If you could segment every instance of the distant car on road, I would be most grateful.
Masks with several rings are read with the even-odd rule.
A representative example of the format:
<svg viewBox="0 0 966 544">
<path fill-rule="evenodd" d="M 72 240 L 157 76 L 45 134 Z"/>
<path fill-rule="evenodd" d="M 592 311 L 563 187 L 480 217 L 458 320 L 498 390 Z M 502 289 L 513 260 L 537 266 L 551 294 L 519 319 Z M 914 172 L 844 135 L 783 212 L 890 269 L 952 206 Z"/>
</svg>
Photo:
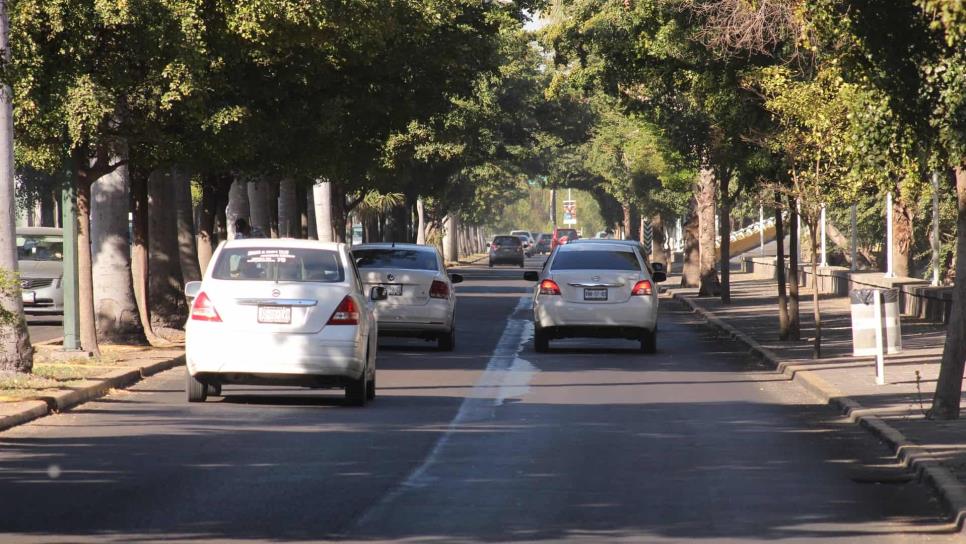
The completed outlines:
<svg viewBox="0 0 966 544">
<path fill-rule="evenodd" d="M 514 230 L 509 234 L 523 237 L 525 242 L 524 247 L 525 252 L 528 256 L 532 254 L 534 250 L 536 243 L 535 237 L 530 231 L 526 230 Z"/>
<path fill-rule="evenodd" d="M 36 314 L 63 314 L 63 234 L 62 229 L 47 227 L 16 227 L 16 239 L 22 296 L 25 313 Z"/>
<path fill-rule="evenodd" d="M 569 228 L 558 228 L 560 227 L 554 229 L 551 247 L 551 250 L 557 247 L 579 239 L 579 235 L 575 229 Z"/>
<path fill-rule="evenodd" d="M 345 397 L 350 404 L 361 406 L 376 395 L 377 325 L 371 302 L 387 299 L 386 288 L 378 286 L 366 291 L 347 245 L 306 240 L 280 239 L 241 239 L 222 243 L 216 251 L 202 281 L 187 283 L 184 294 L 194 299 L 186 328 L 186 394 L 189 402 L 202 402 L 209 394 L 220 395 L 223 384 L 276 385 L 345 388 Z"/>
<path fill-rule="evenodd" d="M 374 309 L 381 336 L 408 336 L 436 340 L 440 350 L 451 351 L 455 348 L 456 335 L 455 318 L 456 293 L 452 285 L 462 282 L 462 276 L 458 274 L 448 275 L 442 258 L 435 246 L 410 244 L 364 244 L 352 247 L 351 252 L 361 275 L 364 286 L 368 289 L 378 286 L 385 287 L 388 299 L 376 303 Z"/>
<path fill-rule="evenodd" d="M 489 253 L 489 266 L 492 267 L 496 264 L 507 263 L 517 265 L 522 269 L 525 265 L 525 254 L 522 240 L 518 236 L 510 235 L 497 235 L 494 239 L 490 246 Z"/>
<path fill-rule="evenodd" d="M 633 245 L 601 242 L 594 243 L 569 244 L 558 247 L 552 254 L 542 272 L 530 271 L 524 274 L 525 279 L 539 282 L 535 289 L 533 300 L 535 349 L 539 352 L 548 351 L 551 339 L 575 337 L 627 338 L 640 341 L 642 353 L 655 353 L 657 343 L 657 327 L 658 291 L 655 284 L 666 280 L 664 272 L 650 272 L 640 251 Z"/>
<path fill-rule="evenodd" d="M 552 239 L 552 234 L 548 233 L 538 233 L 535 239 L 535 248 L 534 252 L 537 254 L 546 254 L 550 252 Z"/>
</svg>

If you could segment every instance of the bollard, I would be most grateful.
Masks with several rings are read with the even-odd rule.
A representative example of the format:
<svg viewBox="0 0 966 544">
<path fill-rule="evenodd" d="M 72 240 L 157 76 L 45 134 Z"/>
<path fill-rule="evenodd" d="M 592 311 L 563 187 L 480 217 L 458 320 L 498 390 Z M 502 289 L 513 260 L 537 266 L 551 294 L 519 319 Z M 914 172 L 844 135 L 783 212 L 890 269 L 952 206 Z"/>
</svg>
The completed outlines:
<svg viewBox="0 0 966 544">
<path fill-rule="evenodd" d="M 884 366 L 884 326 L 882 302 L 883 293 L 877 290 L 874 295 L 874 311 L 876 323 L 875 328 L 876 358 L 876 385 L 885 385 Z"/>
</svg>

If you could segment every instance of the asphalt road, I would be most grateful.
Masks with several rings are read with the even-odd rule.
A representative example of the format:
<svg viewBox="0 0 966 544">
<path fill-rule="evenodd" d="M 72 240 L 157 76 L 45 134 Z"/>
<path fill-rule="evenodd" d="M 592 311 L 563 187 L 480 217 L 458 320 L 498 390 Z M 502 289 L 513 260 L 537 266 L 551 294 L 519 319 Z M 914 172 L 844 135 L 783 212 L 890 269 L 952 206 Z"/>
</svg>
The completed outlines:
<svg viewBox="0 0 966 544">
<path fill-rule="evenodd" d="M 35 343 L 62 337 L 63 331 L 62 315 L 27 315 L 27 322 L 31 341 Z"/>
<path fill-rule="evenodd" d="M 287 542 L 320 540 L 482 542 L 534 541 L 719 542 L 956 542 L 931 493 L 900 470 L 882 446 L 777 374 L 747 362 L 737 347 L 716 338 L 674 303 L 663 302 L 658 355 L 640 355 L 635 343 L 618 340 L 571 340 L 554 342 L 546 355 L 533 352 L 527 294 L 519 269 L 464 269 L 467 281 L 459 287 L 459 334 L 456 352 L 442 353 L 419 341 L 383 341 L 378 358 L 378 400 L 362 409 L 343 406 L 340 392 L 228 386 L 224 399 L 189 405 L 183 400 L 181 368 L 166 372 L 129 390 L 0 435 L 0 542 L 264 541 Z"/>
</svg>

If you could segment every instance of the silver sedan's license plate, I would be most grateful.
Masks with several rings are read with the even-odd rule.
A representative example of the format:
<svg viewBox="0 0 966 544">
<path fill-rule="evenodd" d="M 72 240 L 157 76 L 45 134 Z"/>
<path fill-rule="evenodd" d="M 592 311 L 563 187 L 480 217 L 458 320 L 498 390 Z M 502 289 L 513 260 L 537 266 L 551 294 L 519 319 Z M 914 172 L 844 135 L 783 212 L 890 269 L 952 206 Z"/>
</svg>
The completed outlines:
<svg viewBox="0 0 966 544">
<path fill-rule="evenodd" d="M 258 323 L 287 324 L 291 322 L 291 306 L 258 306 Z"/>
<path fill-rule="evenodd" d="M 607 301 L 608 290 L 605 288 L 584 288 L 584 300 L 593 301 Z"/>
<path fill-rule="evenodd" d="M 400 296 L 402 293 L 402 285 L 398 284 L 383 284 L 387 291 L 387 294 L 393 296 Z"/>
</svg>

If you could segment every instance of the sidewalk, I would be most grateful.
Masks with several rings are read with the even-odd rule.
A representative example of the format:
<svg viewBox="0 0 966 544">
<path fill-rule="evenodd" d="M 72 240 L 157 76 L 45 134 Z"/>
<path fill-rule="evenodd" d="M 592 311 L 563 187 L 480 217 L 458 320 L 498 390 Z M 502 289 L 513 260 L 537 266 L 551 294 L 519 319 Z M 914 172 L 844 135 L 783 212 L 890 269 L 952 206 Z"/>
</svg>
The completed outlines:
<svg viewBox="0 0 966 544">
<path fill-rule="evenodd" d="M 732 272 L 732 303 L 724 306 L 719 298 L 697 297 L 697 289 L 672 288 L 669 281 L 667 293 L 703 316 L 709 324 L 748 346 L 751 353 L 759 357 L 870 431 L 893 449 L 899 459 L 935 488 L 961 529 L 966 515 L 966 420 L 932 421 L 923 415 L 929 409 L 936 384 L 945 333 L 944 325 L 923 322 L 903 316 L 902 323 L 903 352 L 886 357 L 885 385 L 876 386 L 874 358 L 852 356 L 850 311 L 848 297 L 823 296 L 820 302 L 822 318 L 822 359 L 812 360 L 812 342 L 814 327 L 811 290 L 802 287 L 800 308 L 802 341 L 778 342 L 777 283 L 773 280 L 753 279 L 750 275 Z M 916 371 L 921 375 L 917 390 Z"/>
<path fill-rule="evenodd" d="M 25 376 L 20 375 L 0 376 L 0 431 L 25 423 L 52 413 L 63 411 L 93 399 L 106 395 L 113 389 L 125 388 L 147 377 L 182 364 L 184 352 L 181 348 L 164 349 L 136 346 L 101 346 L 102 356 L 100 360 L 86 359 L 59 360 L 55 355 L 60 345 L 37 345 L 33 374 Z"/>
</svg>

